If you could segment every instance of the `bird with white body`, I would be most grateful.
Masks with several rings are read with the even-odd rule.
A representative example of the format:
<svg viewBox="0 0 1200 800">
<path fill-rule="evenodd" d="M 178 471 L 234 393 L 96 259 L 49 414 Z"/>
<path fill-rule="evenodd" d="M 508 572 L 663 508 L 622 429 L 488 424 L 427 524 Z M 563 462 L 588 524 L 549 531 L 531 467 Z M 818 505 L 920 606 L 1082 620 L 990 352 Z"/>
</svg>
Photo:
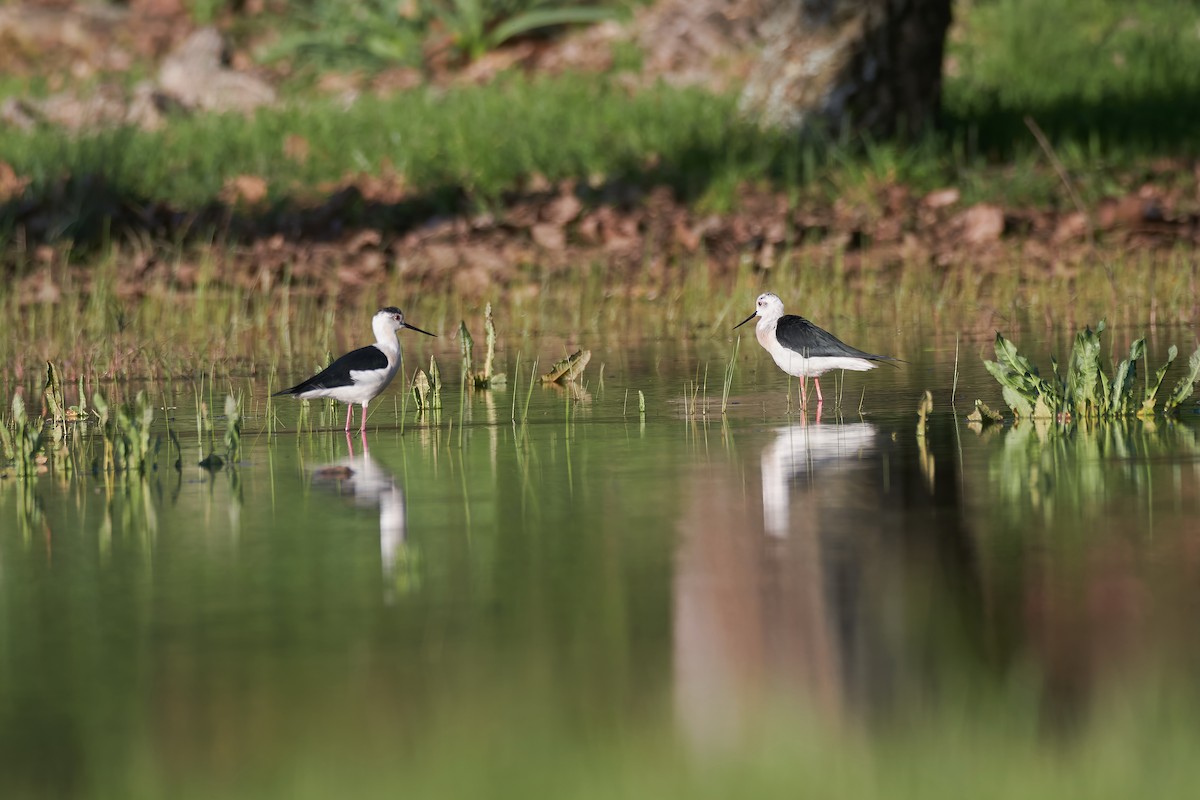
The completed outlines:
<svg viewBox="0 0 1200 800">
<path fill-rule="evenodd" d="M 354 404 L 362 405 L 360 431 L 365 431 L 368 403 L 385 390 L 400 369 L 401 357 L 397 330 L 407 328 L 429 336 L 435 335 L 406 322 L 400 309 L 390 305 L 378 311 L 372 319 L 372 326 L 376 339 L 375 343 L 352 351 L 337 359 L 319 373 L 272 396 L 289 395 L 303 399 L 330 398 L 348 404 L 345 431 L 350 431 Z"/>
<path fill-rule="evenodd" d="M 820 376 L 832 370 L 866 371 L 873 369 L 881 362 L 894 362 L 900 360 L 889 356 L 871 354 L 845 344 L 835 336 L 800 316 L 785 314 L 783 302 L 774 293 L 763 293 L 756 299 L 756 312 L 737 325 L 735 329 L 758 317 L 756 336 L 758 341 L 785 373 L 800 378 L 802 403 L 806 402 L 805 378 L 813 377 L 818 399 L 818 409 L 824 401 L 818 380 Z"/>
</svg>

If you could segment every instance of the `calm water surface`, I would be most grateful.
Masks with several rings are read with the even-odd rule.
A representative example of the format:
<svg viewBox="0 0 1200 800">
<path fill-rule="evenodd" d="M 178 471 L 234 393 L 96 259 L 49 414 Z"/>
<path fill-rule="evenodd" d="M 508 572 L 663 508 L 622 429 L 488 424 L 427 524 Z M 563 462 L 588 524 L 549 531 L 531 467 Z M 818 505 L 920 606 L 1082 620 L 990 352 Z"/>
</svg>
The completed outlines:
<svg viewBox="0 0 1200 800">
<path fill-rule="evenodd" d="M 949 411 L 955 337 L 931 336 L 903 352 L 910 365 L 847 378 L 840 412 L 827 403 L 820 421 L 787 411 L 786 380 L 747 336 L 727 418 L 718 409 L 727 345 L 651 343 L 595 357 L 584 394 L 534 386 L 527 425 L 511 422 L 514 395 L 519 416 L 529 374 L 505 391 L 448 394 L 440 421 L 409 414 L 402 433 L 391 400 L 377 404 L 366 440 L 329 430 L 294 432 L 295 406 L 284 407 L 284 431 L 268 437 L 250 420 L 241 464 L 213 475 L 194 466 L 209 446 L 196 436 L 186 398 L 171 412 L 185 448 L 178 472 L 166 456 L 149 479 L 8 480 L 0 484 L 0 786 L 2 797 L 727 796 L 732 787 L 760 795 L 955 796 L 984 782 L 999 797 L 1023 769 L 1093 794 L 1179 779 L 1200 718 L 1190 677 L 1200 665 L 1196 619 L 1200 598 L 1200 463 L 1196 420 L 1058 432 L 1030 425 L 973 431 L 963 418 L 973 398 L 999 399 L 976 357 L 991 334 L 963 340 L 956 415 Z M 933 388 L 940 405 L 924 441 L 914 434 L 916 397 Z M 708 414 L 687 415 L 684 395 L 708 363 Z M 647 414 L 637 414 L 637 389 L 646 393 Z"/>
</svg>

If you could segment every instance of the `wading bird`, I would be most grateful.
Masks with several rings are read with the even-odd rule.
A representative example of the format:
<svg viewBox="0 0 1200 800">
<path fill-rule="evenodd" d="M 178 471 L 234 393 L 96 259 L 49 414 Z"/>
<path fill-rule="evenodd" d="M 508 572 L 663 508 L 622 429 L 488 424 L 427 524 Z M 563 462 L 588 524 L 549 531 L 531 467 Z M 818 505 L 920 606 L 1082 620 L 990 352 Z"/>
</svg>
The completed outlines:
<svg viewBox="0 0 1200 800">
<path fill-rule="evenodd" d="M 878 362 L 893 362 L 899 360 L 889 356 L 870 354 L 847 345 L 833 335 L 800 316 L 785 314 L 782 300 L 774 293 L 763 293 L 756 299 L 756 312 L 737 325 L 735 329 L 757 317 L 756 338 L 783 371 L 801 379 L 801 392 L 802 404 L 806 404 L 805 378 L 813 377 L 818 399 L 818 407 L 824 402 L 819 383 L 819 376 L 836 369 L 859 371 L 874 369 Z"/>
<path fill-rule="evenodd" d="M 303 399 L 318 398 L 330 398 L 348 404 L 345 431 L 351 430 L 353 406 L 356 402 L 362 406 L 360 431 L 365 431 L 368 403 L 382 392 L 390 383 L 400 368 L 401 357 L 397 331 L 406 328 L 430 336 L 434 335 L 404 321 L 404 316 L 399 308 L 389 306 L 378 311 L 372 319 L 372 326 L 376 339 L 375 343 L 352 351 L 340 357 L 319 373 L 288 389 L 278 392 L 274 396 L 289 395 Z"/>
</svg>

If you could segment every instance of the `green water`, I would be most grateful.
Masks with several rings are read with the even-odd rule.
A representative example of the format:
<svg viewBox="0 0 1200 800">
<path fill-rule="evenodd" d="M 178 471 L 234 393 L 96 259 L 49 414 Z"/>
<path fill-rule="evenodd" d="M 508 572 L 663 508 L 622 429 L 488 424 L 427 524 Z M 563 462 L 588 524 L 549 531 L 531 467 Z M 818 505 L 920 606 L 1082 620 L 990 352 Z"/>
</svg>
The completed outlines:
<svg viewBox="0 0 1200 800">
<path fill-rule="evenodd" d="M 502 392 L 447 393 L 440 421 L 407 413 L 402 432 L 391 395 L 374 406 L 366 442 L 335 429 L 295 432 L 296 405 L 282 406 L 283 429 L 269 437 L 251 417 L 238 464 L 212 475 L 195 465 L 209 448 L 182 388 L 166 413 L 184 446 L 177 471 L 172 449 L 146 479 L 47 476 L 0 482 L 0 797 L 730 797 L 1130 796 L 1136 790 L 1179 797 L 1195 784 L 1200 708 L 1192 677 L 1200 663 L 1194 611 L 1200 601 L 1200 428 L 1195 419 L 1058 432 L 1029 425 L 973 432 L 962 419 L 974 397 L 997 398 L 976 356 L 991 332 L 963 339 L 956 415 L 949 410 L 955 336 L 914 336 L 902 352 L 909 365 L 848 378 L 840 411 L 827 402 L 820 421 L 787 410 L 785 380 L 747 336 L 727 417 L 718 413 L 727 343 L 644 343 L 594 357 L 584 394 L 534 386 L 526 425 L 519 422 L 529 373 Z M 921 389 L 934 388 L 938 407 L 924 442 L 915 435 L 915 402 Z M 708 364 L 706 414 L 688 415 L 685 392 Z M 341 427 L 342 410 L 312 417 Z"/>
</svg>

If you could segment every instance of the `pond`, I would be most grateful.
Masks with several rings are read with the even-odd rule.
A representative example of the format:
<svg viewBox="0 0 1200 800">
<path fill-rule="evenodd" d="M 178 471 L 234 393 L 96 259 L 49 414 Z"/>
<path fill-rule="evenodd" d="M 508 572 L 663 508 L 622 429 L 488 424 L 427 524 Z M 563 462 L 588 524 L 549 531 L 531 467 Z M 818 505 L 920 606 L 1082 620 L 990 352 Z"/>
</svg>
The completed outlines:
<svg viewBox="0 0 1200 800">
<path fill-rule="evenodd" d="M 964 419 L 976 396 L 1000 406 L 996 387 L 979 362 L 992 336 L 917 331 L 891 346 L 888 331 L 860 330 L 855 343 L 904 356 L 908 364 L 822 382 L 828 398 L 819 422 L 748 334 L 742 343 L 726 415 L 720 414 L 721 378 L 732 339 L 634 342 L 596 353 L 578 391 L 528 384 L 529 366 L 504 389 L 462 392 L 447 385 L 440 417 L 420 416 L 389 394 L 373 406 L 366 437 L 340 431 L 344 411 L 314 403 L 307 428 L 297 432 L 298 404 L 282 405 L 276 432 L 251 412 L 237 463 L 212 472 L 199 468 L 210 434 L 196 432 L 193 387 L 164 398 L 154 430 L 179 436 L 148 476 L 54 475 L 0 481 L 0 780 L 4 797 L 717 796 L 978 796 L 1179 794 L 1200 775 L 1191 756 L 1200 734 L 1195 675 L 1200 663 L 1200 447 L 1196 417 L 1073 428 L 1026 424 L 974 429 Z M 935 408 L 926 437 L 916 436 L 916 402 L 923 389 L 935 390 Z M 1048 334 L 1035 353 L 1063 352 L 1071 330 Z M 1152 364 L 1166 350 L 1152 340 Z M 247 382 L 262 398 L 266 381 Z"/>
</svg>

